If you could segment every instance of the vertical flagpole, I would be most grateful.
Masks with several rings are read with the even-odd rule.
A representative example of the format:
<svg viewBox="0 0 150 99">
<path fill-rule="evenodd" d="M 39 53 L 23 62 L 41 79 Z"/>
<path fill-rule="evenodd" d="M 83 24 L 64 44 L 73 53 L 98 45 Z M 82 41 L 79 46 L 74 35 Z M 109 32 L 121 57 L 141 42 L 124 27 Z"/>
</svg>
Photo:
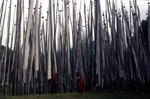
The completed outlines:
<svg viewBox="0 0 150 99">
<path fill-rule="evenodd" d="M 41 94 L 41 74 L 40 76 L 41 72 L 41 64 L 42 66 L 41 61 L 42 61 L 41 58 L 41 53 L 42 55 L 41 51 L 40 42 L 41 42 L 40 35 L 42 39 L 41 26 L 41 12 L 42 6 L 40 2 L 40 7 L 39 10 L 40 8 L 39 14 L 38 21 L 39 19 L 38 28 L 38 45 L 37 43 L 38 47 L 38 50 L 37 51 L 39 55 L 38 56 L 38 65 L 39 63 L 38 67 L 39 65 L 38 69 L 39 68 L 37 72 L 38 76 L 37 74 L 38 84 L 38 94 Z"/>
<path fill-rule="evenodd" d="M 11 60 L 12 56 L 12 46 L 14 35 L 14 30 L 15 32 L 14 25 L 15 13 L 16 9 L 14 7 L 14 13 L 13 22 L 11 36 L 11 43 L 9 57 L 9 62 L 8 67 L 7 80 L 7 84 L 8 88 L 7 91 L 9 94 L 10 96 L 10 78 L 11 80 L 10 76 L 11 72 L 10 73 L 11 67 L 12 58 Z"/>
<path fill-rule="evenodd" d="M 52 41 L 52 36 L 51 38 L 52 34 L 52 17 L 51 8 L 52 4 L 51 6 L 51 0 L 49 0 L 49 30 L 48 43 L 48 79 L 47 77 L 48 80 L 52 78 L 51 75 L 52 77 L 52 68 L 51 59 L 51 55 Z M 51 83 L 52 85 L 52 80 Z M 48 84 L 49 84 L 49 83 L 48 82 Z"/>
<path fill-rule="evenodd" d="M 7 10 L 6 8 L 7 8 L 7 0 L 5 5 L 5 11 L 4 11 L 3 22 L 2 25 L 1 25 L 2 29 L 1 29 L 1 34 L 0 34 L 0 46 L 2 45 L 3 31 L 4 30 L 5 18 L 6 18 L 6 10 Z M 0 47 L 0 52 L 1 52 L 1 47 Z M 1 53 L 0 54 L 1 54 Z M 0 56 L 1 56 L 1 55 Z"/>
<path fill-rule="evenodd" d="M 1 11 L 0 20 L 0 25 L 1 27 L 1 22 L 3 14 L 4 2 L 6 0 L 3 0 L 0 11 Z"/>
<path fill-rule="evenodd" d="M 45 41 L 46 39 L 45 43 L 46 47 L 45 45 L 45 51 L 46 55 L 45 53 L 46 66 L 46 93 L 50 92 L 49 91 L 48 77 L 48 59 L 49 55 L 48 57 L 49 53 L 48 55 L 49 48 L 48 50 L 49 46 L 48 44 L 50 43 L 48 43 L 49 37 L 49 35 L 47 36 L 48 33 L 47 32 L 49 28 L 48 27 L 48 21 L 49 17 L 48 19 L 49 11 L 48 9 L 47 13 L 46 26 L 46 37 Z"/>
<path fill-rule="evenodd" d="M 6 46 L 6 51 L 5 58 L 4 69 L 4 73 L 2 81 L 2 86 L 4 83 L 4 96 L 5 94 L 5 80 L 6 68 L 7 64 L 6 66 L 7 56 L 8 50 L 9 38 L 10 24 L 11 19 L 10 21 L 11 17 L 11 2 L 10 0 L 9 11 L 8 20 L 7 27 L 8 25 L 7 29 L 7 33 Z"/>
<path fill-rule="evenodd" d="M 136 53 L 138 59 L 138 30 L 137 17 L 137 0 L 135 0 L 135 29 L 136 41 Z"/>
<path fill-rule="evenodd" d="M 23 72 L 24 72 L 23 76 L 24 80 L 23 80 L 25 84 L 26 82 L 26 77 L 25 70 L 27 69 L 28 63 L 28 57 L 29 55 L 28 51 L 29 53 L 28 48 L 28 42 L 29 44 L 28 40 L 29 42 L 29 37 L 31 26 L 32 18 L 32 14 L 33 4 L 34 0 L 31 0 L 31 3 L 29 3 L 29 7 L 28 20 L 27 28 L 26 35 L 25 49 L 24 58 L 23 70 L 24 68 Z"/>
<path fill-rule="evenodd" d="M 26 72 L 28 65 L 29 49 L 28 48 L 29 46 L 28 42 L 29 44 L 29 39 L 31 26 L 32 18 L 32 14 L 33 4 L 34 0 L 33 0 L 29 2 L 29 7 L 28 20 L 26 34 L 25 46 L 24 55 L 23 68 L 23 79 L 24 85 L 25 85 L 26 81 Z M 25 88 L 27 87 L 24 86 L 24 87 Z"/>
<path fill-rule="evenodd" d="M 29 68 L 29 72 L 27 73 L 29 73 L 28 82 L 28 96 L 30 93 L 30 88 L 31 78 L 33 73 L 31 72 L 34 70 L 32 70 L 34 62 L 35 56 L 35 28 L 34 30 L 35 22 L 35 10 L 34 13 L 32 17 L 32 39 L 31 37 L 32 41 L 32 47 L 31 52 L 32 50 L 31 55 L 31 59 Z"/>
</svg>

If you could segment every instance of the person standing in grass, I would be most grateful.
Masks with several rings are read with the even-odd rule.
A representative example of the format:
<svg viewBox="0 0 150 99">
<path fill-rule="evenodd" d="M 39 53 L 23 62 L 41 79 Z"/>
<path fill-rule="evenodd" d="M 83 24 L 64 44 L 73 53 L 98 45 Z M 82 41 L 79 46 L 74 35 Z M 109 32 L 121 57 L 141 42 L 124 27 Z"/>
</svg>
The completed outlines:
<svg viewBox="0 0 150 99">
<path fill-rule="evenodd" d="M 81 75 L 80 73 L 79 77 L 76 78 L 77 82 L 77 92 L 81 93 L 82 92 L 81 83 Z"/>
<path fill-rule="evenodd" d="M 57 93 L 57 89 L 55 77 L 54 73 L 52 78 L 53 86 L 53 93 L 57 94 L 55 93 Z"/>
</svg>

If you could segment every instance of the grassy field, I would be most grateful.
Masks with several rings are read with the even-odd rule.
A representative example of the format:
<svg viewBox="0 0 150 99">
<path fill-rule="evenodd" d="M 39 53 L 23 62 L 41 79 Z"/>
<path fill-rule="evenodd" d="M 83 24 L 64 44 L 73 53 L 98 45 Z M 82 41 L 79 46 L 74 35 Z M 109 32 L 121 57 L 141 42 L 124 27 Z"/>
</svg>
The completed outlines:
<svg viewBox="0 0 150 99">
<path fill-rule="evenodd" d="M 48 94 L 35 95 L 31 95 L 27 96 L 29 95 L 23 96 L 25 95 L 19 96 L 9 96 L 0 94 L 0 99 L 150 99 L 150 94 L 145 95 L 141 94 L 142 95 L 131 93 L 128 94 L 124 92 L 120 93 L 120 94 L 116 92 L 112 94 L 113 93 L 106 92 L 102 93 L 98 92 L 96 93 L 90 92 L 83 94 L 75 92 L 74 93 L 58 94 L 52 94 L 54 95 Z"/>
</svg>

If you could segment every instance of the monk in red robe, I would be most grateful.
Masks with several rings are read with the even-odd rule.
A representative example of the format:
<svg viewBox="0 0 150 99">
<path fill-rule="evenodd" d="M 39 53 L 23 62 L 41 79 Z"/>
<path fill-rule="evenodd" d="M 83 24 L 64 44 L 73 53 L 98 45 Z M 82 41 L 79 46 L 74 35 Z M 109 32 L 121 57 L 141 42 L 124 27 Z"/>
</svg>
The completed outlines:
<svg viewBox="0 0 150 99">
<path fill-rule="evenodd" d="M 57 93 L 56 80 L 55 82 L 55 77 L 54 73 L 52 78 L 53 88 L 53 93 Z"/>
<path fill-rule="evenodd" d="M 81 92 L 80 93 L 82 92 L 81 83 L 81 73 L 80 76 L 76 78 L 77 82 L 77 92 Z"/>
</svg>

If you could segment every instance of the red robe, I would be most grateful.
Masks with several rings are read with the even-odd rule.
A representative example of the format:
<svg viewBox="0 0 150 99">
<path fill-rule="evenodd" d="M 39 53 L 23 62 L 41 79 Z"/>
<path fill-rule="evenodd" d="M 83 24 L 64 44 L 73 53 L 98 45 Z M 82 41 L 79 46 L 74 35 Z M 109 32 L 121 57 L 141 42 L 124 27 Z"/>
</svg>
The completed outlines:
<svg viewBox="0 0 150 99">
<path fill-rule="evenodd" d="M 77 80 L 77 92 L 82 92 L 81 87 L 81 78 L 80 76 Z"/>
<path fill-rule="evenodd" d="M 53 93 L 57 93 L 57 89 L 55 79 L 55 77 L 52 77 L 53 85 Z"/>
</svg>

